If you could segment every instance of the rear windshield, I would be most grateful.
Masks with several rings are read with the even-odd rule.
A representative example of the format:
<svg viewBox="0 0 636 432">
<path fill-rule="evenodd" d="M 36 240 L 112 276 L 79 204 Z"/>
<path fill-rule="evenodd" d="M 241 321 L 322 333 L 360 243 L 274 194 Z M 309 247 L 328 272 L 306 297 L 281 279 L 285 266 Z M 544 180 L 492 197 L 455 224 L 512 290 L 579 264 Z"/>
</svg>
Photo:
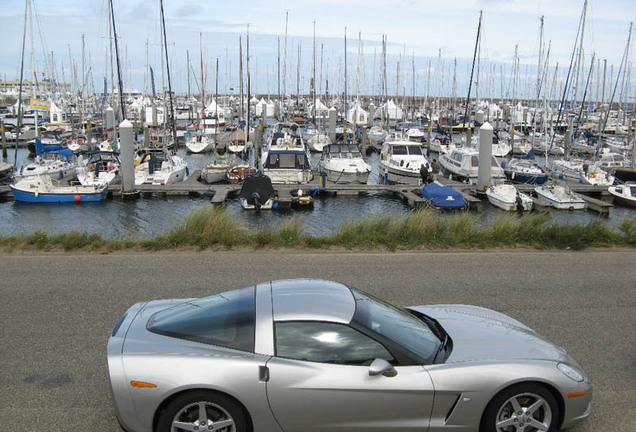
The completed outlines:
<svg viewBox="0 0 636 432">
<path fill-rule="evenodd" d="M 203 343 L 222 346 L 243 351 L 253 352 L 254 348 L 255 318 L 255 288 L 251 287 L 183 303 L 156 313 L 151 317 L 147 325 L 148 331 L 167 336 Z"/>
</svg>

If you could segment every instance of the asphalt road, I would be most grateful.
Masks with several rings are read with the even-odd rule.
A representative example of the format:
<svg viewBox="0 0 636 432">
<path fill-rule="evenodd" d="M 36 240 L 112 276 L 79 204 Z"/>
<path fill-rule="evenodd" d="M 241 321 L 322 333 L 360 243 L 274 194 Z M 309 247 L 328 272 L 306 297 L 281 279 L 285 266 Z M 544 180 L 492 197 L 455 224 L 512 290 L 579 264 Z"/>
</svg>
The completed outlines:
<svg viewBox="0 0 636 432">
<path fill-rule="evenodd" d="M 366 253 L 227 252 L 86 255 L 68 254 L 0 254 L 0 430 L 5 431 L 119 431 L 112 404 L 105 357 L 106 341 L 117 319 L 135 302 L 160 298 L 198 297 L 274 279 L 304 277 L 337 280 L 357 287 L 398 305 L 445 303 L 466 303 L 492 308 L 520 320 L 568 350 L 591 376 L 594 386 L 594 414 L 585 424 L 570 430 L 577 432 L 599 431 L 636 432 L 636 315 L 635 250 L 595 250 L 582 252 L 501 251 L 471 252 Z"/>
</svg>

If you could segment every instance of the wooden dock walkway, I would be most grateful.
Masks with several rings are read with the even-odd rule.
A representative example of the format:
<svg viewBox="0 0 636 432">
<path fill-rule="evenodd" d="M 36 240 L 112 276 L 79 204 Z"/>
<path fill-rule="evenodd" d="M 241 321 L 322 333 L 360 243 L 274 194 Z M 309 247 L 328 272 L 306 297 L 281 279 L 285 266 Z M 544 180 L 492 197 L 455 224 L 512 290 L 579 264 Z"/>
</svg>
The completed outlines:
<svg viewBox="0 0 636 432">
<path fill-rule="evenodd" d="M 307 194 L 329 196 L 363 196 L 382 195 L 391 196 L 401 200 L 411 208 L 420 208 L 428 205 L 427 200 L 418 193 L 421 186 L 416 185 L 354 184 L 344 184 L 328 183 L 323 186 L 318 178 L 309 184 L 297 185 L 273 185 L 278 193 L 280 202 L 285 205 L 292 200 L 292 192 L 301 189 Z M 211 204 L 222 205 L 228 200 L 235 198 L 240 193 L 241 184 L 206 184 L 200 182 L 201 171 L 197 170 L 184 181 L 168 185 L 154 185 L 150 184 L 135 186 L 139 196 L 148 197 L 157 196 L 199 196 L 210 197 Z M 597 212 L 602 215 L 608 215 L 612 204 L 590 195 L 600 196 L 607 193 L 607 189 L 596 186 L 580 185 L 568 185 L 574 192 L 579 193 L 588 205 L 588 209 Z M 452 186 L 462 194 L 471 209 L 476 209 L 485 198 L 478 193 L 476 186 L 450 180 L 440 177 L 438 181 Z M 8 185 L 0 185 L 0 200 L 9 201 L 14 199 Z M 114 185 L 108 189 L 113 198 L 122 196 L 121 185 Z M 531 194 L 534 189 L 533 185 L 520 184 L 514 186 L 520 191 Z M 535 205 L 544 207 L 535 199 Z"/>
</svg>

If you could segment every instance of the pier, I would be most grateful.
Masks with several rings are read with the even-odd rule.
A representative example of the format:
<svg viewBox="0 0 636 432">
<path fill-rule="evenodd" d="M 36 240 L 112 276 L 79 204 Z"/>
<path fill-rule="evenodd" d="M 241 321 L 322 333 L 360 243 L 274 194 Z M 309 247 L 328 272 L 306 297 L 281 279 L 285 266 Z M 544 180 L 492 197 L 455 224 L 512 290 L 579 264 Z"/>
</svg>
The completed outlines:
<svg viewBox="0 0 636 432">
<path fill-rule="evenodd" d="M 292 201 L 292 193 L 300 189 L 306 194 L 329 197 L 346 196 L 364 196 L 377 195 L 392 196 L 412 208 L 416 209 L 428 206 L 428 201 L 418 193 L 422 186 L 402 184 L 343 184 L 329 183 L 322 185 L 319 179 L 314 179 L 311 183 L 299 185 L 285 184 L 275 184 L 281 209 L 288 209 Z M 241 185 L 228 183 L 208 184 L 200 182 L 201 171 L 197 170 L 184 181 L 167 185 L 142 184 L 135 187 L 138 194 L 143 197 L 162 196 L 175 196 L 208 197 L 212 205 L 222 205 L 227 201 L 237 197 L 241 189 Z M 570 189 L 579 194 L 587 203 L 587 209 L 596 212 L 600 215 L 607 216 L 613 204 L 595 197 L 608 194 L 606 189 L 595 186 L 569 184 Z M 438 180 L 453 187 L 463 195 L 469 208 L 474 210 L 479 208 L 480 203 L 487 202 L 484 194 L 479 192 L 476 185 L 471 185 L 439 177 Z M 7 201 L 14 200 L 8 185 L 0 185 L 0 200 Z M 114 199 L 118 199 L 122 196 L 120 184 L 109 187 L 109 195 Z M 514 186 L 520 191 L 531 195 L 535 186 L 527 184 L 518 184 Z M 534 197 L 534 207 L 546 207 Z"/>
</svg>

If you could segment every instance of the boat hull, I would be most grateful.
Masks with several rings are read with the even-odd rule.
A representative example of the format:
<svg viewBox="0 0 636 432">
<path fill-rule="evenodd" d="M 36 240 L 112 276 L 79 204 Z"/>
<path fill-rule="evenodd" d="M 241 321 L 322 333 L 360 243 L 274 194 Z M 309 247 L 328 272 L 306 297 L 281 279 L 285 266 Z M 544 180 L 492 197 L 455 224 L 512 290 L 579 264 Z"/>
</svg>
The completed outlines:
<svg viewBox="0 0 636 432">
<path fill-rule="evenodd" d="M 94 202 L 103 201 L 107 194 L 107 190 L 92 192 L 83 192 L 79 189 L 55 192 L 51 192 L 41 193 L 22 190 L 10 185 L 14 198 L 17 201 L 23 202 L 46 203 L 79 202 Z M 66 189 L 73 189 L 70 187 Z"/>
<path fill-rule="evenodd" d="M 331 183 L 342 184 L 355 183 L 366 184 L 368 180 L 369 175 L 369 171 L 340 171 L 332 170 L 328 168 L 323 166 L 321 171 L 327 176 L 327 180 Z"/>
<path fill-rule="evenodd" d="M 585 209 L 586 205 L 585 201 L 564 191 L 559 194 L 551 191 L 550 189 L 540 186 L 534 189 L 539 201 L 544 204 L 562 210 L 581 210 Z"/>
</svg>

